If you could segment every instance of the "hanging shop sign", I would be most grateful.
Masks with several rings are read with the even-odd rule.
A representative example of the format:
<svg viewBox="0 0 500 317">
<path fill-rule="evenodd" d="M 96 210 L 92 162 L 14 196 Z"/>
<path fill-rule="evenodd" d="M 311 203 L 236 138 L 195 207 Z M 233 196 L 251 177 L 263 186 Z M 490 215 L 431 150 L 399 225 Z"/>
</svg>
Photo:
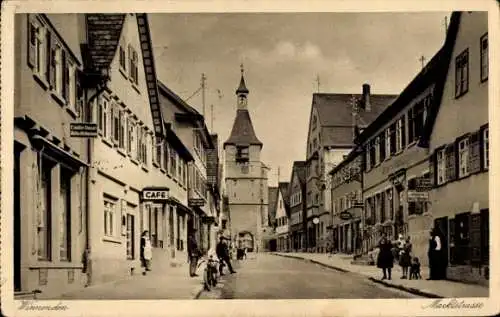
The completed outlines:
<svg viewBox="0 0 500 317">
<path fill-rule="evenodd" d="M 364 203 L 360 201 L 354 201 L 352 204 L 352 208 L 364 208 Z"/>
<path fill-rule="evenodd" d="M 146 201 L 164 201 L 168 200 L 169 196 L 169 188 L 151 187 L 149 188 L 144 188 L 142 192 L 142 199 Z"/>
<path fill-rule="evenodd" d="M 188 201 L 188 205 L 191 207 L 200 207 L 205 205 L 205 200 L 202 198 L 190 198 Z"/>
<path fill-rule="evenodd" d="M 92 138 L 97 137 L 98 131 L 97 123 L 70 123 L 70 136 L 73 137 L 83 137 Z"/>
<path fill-rule="evenodd" d="M 424 192 L 418 191 L 414 190 L 416 191 L 408 191 L 408 202 L 424 202 L 429 201 L 429 194 L 428 192 Z"/>
<path fill-rule="evenodd" d="M 341 220 L 348 220 L 352 218 L 352 214 L 351 213 L 347 211 L 342 211 L 344 212 L 341 212 L 339 216 Z"/>
</svg>

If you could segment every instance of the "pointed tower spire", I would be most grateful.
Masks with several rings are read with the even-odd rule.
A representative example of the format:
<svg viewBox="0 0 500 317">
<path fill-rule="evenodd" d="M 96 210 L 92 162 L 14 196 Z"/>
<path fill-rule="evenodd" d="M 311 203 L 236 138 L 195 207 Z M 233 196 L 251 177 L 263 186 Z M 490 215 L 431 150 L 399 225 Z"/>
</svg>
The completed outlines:
<svg viewBox="0 0 500 317">
<path fill-rule="evenodd" d="M 262 143 L 256 136 L 247 106 L 247 95 L 249 92 L 245 84 L 244 75 L 244 71 L 243 64 L 241 64 L 241 78 L 239 86 L 236 91 L 237 99 L 237 111 L 236 116 L 230 136 L 228 140 L 224 143 L 224 147 L 227 145 L 243 145 L 247 146 L 252 145 L 258 145 L 262 148 Z"/>
<path fill-rule="evenodd" d="M 237 95 L 244 94 L 248 94 L 249 92 L 246 86 L 244 78 L 244 71 L 243 62 L 240 66 L 241 73 L 241 77 L 239 86 L 237 90 L 236 89 L 236 93 Z"/>
</svg>

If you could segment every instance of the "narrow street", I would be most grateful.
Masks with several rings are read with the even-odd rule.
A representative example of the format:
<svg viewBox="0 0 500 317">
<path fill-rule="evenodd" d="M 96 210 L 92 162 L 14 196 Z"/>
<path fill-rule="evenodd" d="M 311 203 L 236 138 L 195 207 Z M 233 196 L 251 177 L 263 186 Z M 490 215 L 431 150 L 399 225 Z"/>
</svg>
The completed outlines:
<svg viewBox="0 0 500 317">
<path fill-rule="evenodd" d="M 344 299 L 406 298 L 420 298 L 408 293 L 379 286 L 351 273 L 344 273 L 300 260 L 280 257 L 269 254 L 260 254 L 256 257 L 247 259 L 239 264 L 235 262 L 234 266 L 238 273 L 224 276 L 217 287 L 209 292 L 203 292 L 199 299 L 333 299 L 337 298 Z"/>
</svg>

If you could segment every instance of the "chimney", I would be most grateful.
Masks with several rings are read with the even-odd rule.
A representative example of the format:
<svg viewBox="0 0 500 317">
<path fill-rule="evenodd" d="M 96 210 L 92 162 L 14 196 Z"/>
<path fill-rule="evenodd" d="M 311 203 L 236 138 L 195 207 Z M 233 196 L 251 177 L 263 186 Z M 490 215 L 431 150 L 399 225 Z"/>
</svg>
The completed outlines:
<svg viewBox="0 0 500 317">
<path fill-rule="evenodd" d="M 365 83 L 362 87 L 363 88 L 362 105 L 365 111 L 369 112 L 370 110 L 371 112 L 370 97 L 370 85 Z"/>
</svg>

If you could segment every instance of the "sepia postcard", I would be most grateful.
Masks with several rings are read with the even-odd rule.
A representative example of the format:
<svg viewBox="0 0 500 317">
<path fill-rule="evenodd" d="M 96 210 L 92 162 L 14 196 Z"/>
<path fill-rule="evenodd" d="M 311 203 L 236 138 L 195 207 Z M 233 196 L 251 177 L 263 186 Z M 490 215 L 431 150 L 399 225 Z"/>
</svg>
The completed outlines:
<svg viewBox="0 0 500 317">
<path fill-rule="evenodd" d="M 101 316 L 105 315 L 188 316 L 485 316 L 500 313 L 499 241 L 499 213 L 495 211 L 498 168 L 497 156 L 500 55 L 500 3 L 494 1 L 62 1 L 4 1 L 1 5 L 1 170 L 1 267 L 1 312 L 7 316 Z"/>
</svg>

